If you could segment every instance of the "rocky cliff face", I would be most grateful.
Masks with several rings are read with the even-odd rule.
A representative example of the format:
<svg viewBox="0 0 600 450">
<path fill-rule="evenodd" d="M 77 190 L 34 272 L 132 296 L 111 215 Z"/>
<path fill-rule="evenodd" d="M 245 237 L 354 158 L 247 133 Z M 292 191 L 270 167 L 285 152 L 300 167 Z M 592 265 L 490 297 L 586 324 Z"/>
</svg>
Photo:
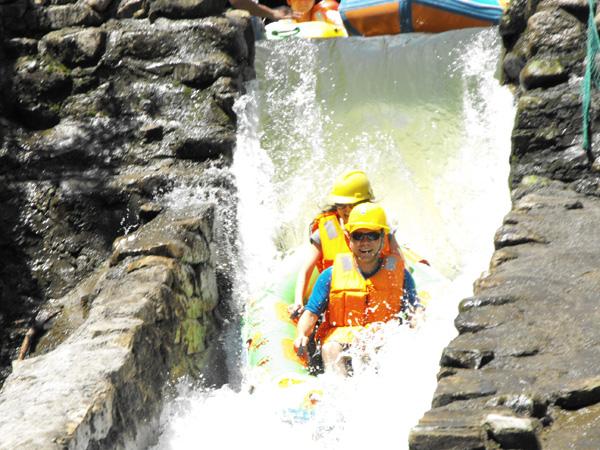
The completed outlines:
<svg viewBox="0 0 600 450">
<path fill-rule="evenodd" d="M 219 342 L 221 323 L 214 317 L 219 300 L 216 273 L 216 226 L 214 205 L 206 205 L 184 212 L 165 212 L 139 230 L 116 242 L 114 251 L 109 261 L 67 295 L 51 304 L 60 311 L 49 332 L 41 339 L 35 356 L 13 363 L 14 369 L 0 392 L 0 449 L 124 448 L 146 448 L 159 429 L 156 424 L 167 382 L 183 375 L 200 376 L 209 384 L 221 384 L 227 375 Z"/>
<path fill-rule="evenodd" d="M 165 383 L 181 375 L 203 376 L 208 383 L 219 384 L 226 379 L 226 368 L 220 356 L 218 339 L 230 284 L 217 248 L 236 236 L 234 230 L 223 233 L 222 210 L 234 216 L 235 192 L 230 176 L 219 169 L 229 164 L 235 142 L 236 117 L 231 107 L 253 71 L 253 39 L 247 15 L 226 11 L 226 0 L 96 0 L 74 1 L 0 0 L 0 225 L 0 385 L 10 372 L 0 394 L 0 448 L 123 448 L 153 437 L 145 432 L 159 411 Z M 196 198 L 186 206 L 173 207 L 174 189 Z M 204 190 L 218 192 L 209 200 Z M 21 344 L 22 361 L 15 361 Z"/>
<path fill-rule="evenodd" d="M 159 408 L 162 387 L 169 377 L 185 373 L 219 375 L 225 368 L 218 362 L 219 288 L 216 252 L 214 208 L 207 206 L 175 212 L 155 199 L 179 183 L 191 185 L 209 164 L 226 164 L 231 155 L 236 131 L 232 103 L 250 74 L 253 51 L 247 20 L 238 14 L 224 14 L 225 0 L 98 0 L 74 1 L 0 0 L 0 163 L 0 357 L 5 376 L 28 329 L 37 343 L 30 358 L 16 364 L 0 395 L 2 445 L 6 448 L 115 448 L 141 438 L 144 421 L 152 420 Z M 586 3 L 579 0 L 513 1 L 499 28 L 507 50 L 503 66 L 504 80 L 514 86 L 518 105 L 511 160 L 513 207 L 495 237 L 496 249 L 487 275 L 475 282 L 475 297 L 463 300 L 456 323 L 460 335 L 444 350 L 433 406 L 411 433 L 411 449 L 599 448 L 600 386 L 596 297 L 600 289 L 598 137 L 589 153 L 582 150 L 579 87 L 585 52 Z M 213 182 L 232 194 L 228 180 L 217 177 Z M 594 96 L 593 121 L 599 100 Z M 44 327 L 50 331 L 38 340 Z"/>
<path fill-rule="evenodd" d="M 109 257 L 114 238 L 134 230 L 157 215 L 164 208 L 154 200 L 178 184 L 192 184 L 207 164 L 228 164 L 235 140 L 235 116 L 231 108 L 244 80 L 252 75 L 253 41 L 247 16 L 234 13 L 224 14 L 226 0 L 159 1 L 135 0 L 38 1 L 28 0 L 1 0 L 0 5 L 0 80 L 2 95 L 0 99 L 0 287 L 0 382 L 5 376 L 27 331 L 40 331 L 50 313 L 37 314 L 48 300 L 61 298 Z M 228 184 L 222 180 L 213 180 L 217 184 Z"/>
<path fill-rule="evenodd" d="M 460 334 L 444 350 L 432 407 L 411 432 L 410 448 L 414 450 L 431 449 L 591 449 L 600 446 L 600 370 L 598 366 L 600 335 L 597 325 L 600 311 L 596 304 L 600 285 L 600 177 L 598 171 L 599 141 L 595 134 L 590 152 L 582 148 L 582 117 L 580 86 L 586 52 L 587 2 L 543 0 L 534 2 L 513 1 L 499 28 L 507 51 L 502 65 L 505 80 L 516 92 L 517 112 L 512 136 L 511 179 L 513 206 L 494 239 L 496 249 L 487 274 L 474 283 L 474 297 L 463 300 L 455 324 Z M 598 94 L 594 93 L 592 108 L 593 129 L 597 127 Z"/>
</svg>

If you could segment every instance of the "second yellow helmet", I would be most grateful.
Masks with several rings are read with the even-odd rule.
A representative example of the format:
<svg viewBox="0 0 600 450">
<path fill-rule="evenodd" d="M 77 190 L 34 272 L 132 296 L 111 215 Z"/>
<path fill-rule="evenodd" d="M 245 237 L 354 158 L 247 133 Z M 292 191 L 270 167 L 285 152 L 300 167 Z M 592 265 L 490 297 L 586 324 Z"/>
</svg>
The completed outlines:
<svg viewBox="0 0 600 450">
<path fill-rule="evenodd" d="M 354 170 L 344 174 L 335 181 L 329 196 L 329 202 L 333 204 L 354 204 L 362 201 L 373 200 L 374 196 L 371 187 L 370 181 L 369 181 L 364 171 Z"/>
</svg>

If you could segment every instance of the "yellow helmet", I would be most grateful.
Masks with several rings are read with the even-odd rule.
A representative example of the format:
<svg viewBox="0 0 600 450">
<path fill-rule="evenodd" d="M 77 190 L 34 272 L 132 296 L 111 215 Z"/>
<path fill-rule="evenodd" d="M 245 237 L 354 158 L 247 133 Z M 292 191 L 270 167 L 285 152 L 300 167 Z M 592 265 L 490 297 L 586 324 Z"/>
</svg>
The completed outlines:
<svg viewBox="0 0 600 450">
<path fill-rule="evenodd" d="M 366 229 L 376 231 L 385 230 L 386 234 L 390 229 L 387 223 L 387 219 L 385 211 L 380 205 L 372 203 L 361 203 L 353 208 L 349 216 L 347 224 L 345 226 L 346 230 L 351 233 L 358 229 Z"/>
<path fill-rule="evenodd" d="M 371 187 L 370 183 L 364 171 L 354 170 L 344 174 L 336 180 L 329 195 L 329 201 L 333 204 L 354 204 L 362 201 L 373 200 L 374 196 Z"/>
</svg>

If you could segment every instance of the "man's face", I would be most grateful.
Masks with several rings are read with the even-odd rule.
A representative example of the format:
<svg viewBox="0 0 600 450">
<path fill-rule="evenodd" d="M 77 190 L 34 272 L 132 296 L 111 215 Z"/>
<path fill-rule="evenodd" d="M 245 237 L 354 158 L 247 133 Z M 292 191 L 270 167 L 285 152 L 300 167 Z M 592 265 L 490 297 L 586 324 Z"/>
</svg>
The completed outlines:
<svg viewBox="0 0 600 450">
<path fill-rule="evenodd" d="M 350 233 L 350 249 L 359 262 L 369 263 L 375 261 L 379 256 L 383 235 L 381 230 L 377 231 L 366 229 L 358 229 Z"/>
</svg>

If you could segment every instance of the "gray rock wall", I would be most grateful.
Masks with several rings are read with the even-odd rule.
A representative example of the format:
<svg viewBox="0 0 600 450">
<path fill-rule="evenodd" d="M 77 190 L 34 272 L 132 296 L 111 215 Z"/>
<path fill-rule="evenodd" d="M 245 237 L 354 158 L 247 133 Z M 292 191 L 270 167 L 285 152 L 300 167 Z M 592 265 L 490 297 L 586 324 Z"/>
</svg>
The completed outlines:
<svg viewBox="0 0 600 450">
<path fill-rule="evenodd" d="M 155 436 L 155 422 L 169 382 L 185 375 L 217 386 L 228 378 L 219 340 L 223 314 L 227 314 L 229 281 L 216 247 L 221 245 L 223 208 L 233 217 L 235 190 L 226 172 L 235 142 L 236 117 L 231 107 L 253 71 L 253 39 L 247 15 L 226 11 L 226 0 L 151 1 L 147 0 L 0 0 L 0 301 L 0 448 L 82 448 L 103 449 L 145 447 Z M 198 189 L 197 199 L 184 208 L 166 200 L 173 189 L 187 186 L 186 195 L 193 195 L 202 177 L 202 190 L 220 192 L 208 204 Z"/>
<path fill-rule="evenodd" d="M 582 118 L 580 85 L 586 51 L 586 24 L 588 13 L 586 1 L 552 0 L 531 1 L 515 0 L 499 25 L 507 53 L 503 61 L 503 79 L 515 89 L 517 108 L 512 143 L 510 185 L 514 204 L 494 238 L 495 248 L 488 274 L 474 282 L 474 297 L 463 300 L 455 324 L 460 334 L 443 351 L 432 407 L 410 433 L 411 450 L 437 449 L 594 449 L 600 447 L 600 367 L 597 363 L 600 356 L 600 311 L 597 306 L 600 290 L 600 178 L 596 167 L 600 150 L 597 133 L 589 153 L 582 148 Z M 597 129 L 598 95 L 595 91 L 592 106 L 592 128 Z"/>
<path fill-rule="evenodd" d="M 160 410 L 166 382 L 182 375 L 203 376 L 208 383 L 216 383 L 226 378 L 221 349 L 218 345 L 219 324 L 213 315 L 219 299 L 216 279 L 214 206 L 208 205 L 182 214 L 165 213 L 128 236 L 116 241 L 111 259 L 90 278 L 68 295 L 52 304 L 62 312 L 40 345 L 39 355 L 14 363 L 14 369 L 0 392 L 0 449 L 59 449 L 99 449 L 130 448 L 150 442 L 157 429 L 152 427 Z"/>
<path fill-rule="evenodd" d="M 164 1 L 123 0 L 49 1 L 1 0 L 0 5 L 0 88 L 0 260 L 0 360 L 7 368 L 28 329 L 49 327 L 30 358 L 17 362 L 0 395 L 0 432 L 3 448 L 115 448 L 143 438 L 143 428 L 157 415 L 165 381 L 182 374 L 201 374 L 218 383 L 225 368 L 218 360 L 217 279 L 214 257 L 214 211 L 209 207 L 177 214 L 154 202 L 157 193 L 168 191 L 177 182 L 191 182 L 210 159 L 229 160 L 234 142 L 235 122 L 232 106 L 243 80 L 251 76 L 252 46 L 247 20 L 236 14 L 220 15 L 226 6 L 222 0 Z M 475 297 L 463 300 L 456 323 L 460 335 L 444 349 L 433 406 L 411 433 L 411 449 L 598 448 L 599 386 L 597 317 L 599 217 L 598 137 L 589 154 L 581 149 L 579 81 L 583 68 L 586 4 L 578 0 L 515 0 L 499 27 L 507 50 L 503 66 L 505 81 L 514 86 L 518 104 L 511 159 L 513 207 L 497 234 L 489 274 L 475 283 Z M 592 105 L 595 123 L 598 96 Z"/>
<path fill-rule="evenodd" d="M 226 0 L 151 1 L 147 0 L 80 0 L 76 1 L 0 0 L 0 262 L 0 385 L 8 373 L 27 332 L 36 339 L 48 315 L 42 312 L 47 301 L 64 296 L 110 257 L 113 240 L 151 220 L 164 209 L 155 200 L 178 184 L 192 185 L 208 164 L 227 165 L 235 142 L 235 116 L 231 106 L 243 88 L 242 82 L 252 75 L 253 40 L 247 15 L 225 12 Z M 232 193 L 230 182 L 214 180 Z"/>
</svg>

